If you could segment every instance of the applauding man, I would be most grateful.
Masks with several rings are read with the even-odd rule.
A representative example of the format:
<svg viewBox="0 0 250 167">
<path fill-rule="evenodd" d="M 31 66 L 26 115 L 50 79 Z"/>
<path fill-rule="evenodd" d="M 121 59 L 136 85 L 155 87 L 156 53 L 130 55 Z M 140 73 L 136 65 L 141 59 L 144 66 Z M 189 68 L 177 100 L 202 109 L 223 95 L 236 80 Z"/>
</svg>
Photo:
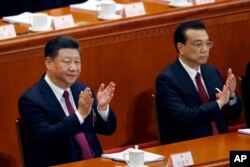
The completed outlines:
<svg viewBox="0 0 250 167">
<path fill-rule="evenodd" d="M 160 128 L 166 133 L 160 135 L 162 136 L 162 143 L 170 143 L 182 141 L 212 135 L 213 133 L 224 133 L 228 131 L 227 119 L 235 119 L 241 114 L 241 102 L 239 98 L 235 93 L 236 85 L 236 80 L 231 68 L 228 69 L 226 82 L 224 84 L 218 70 L 213 66 L 206 63 L 209 56 L 209 52 L 213 45 L 213 43 L 208 34 L 203 23 L 198 21 L 189 21 L 180 25 L 176 30 L 174 36 L 174 41 L 176 49 L 178 53 L 178 57 L 175 62 L 171 64 L 162 71 L 157 78 L 156 83 L 156 91 L 157 89 L 156 100 L 157 108 L 159 111 L 161 123 Z"/>
<path fill-rule="evenodd" d="M 19 108 L 22 126 L 26 132 L 24 152 L 25 163 L 27 167 L 42 167 L 98 157 L 102 154 L 102 149 L 96 135 L 98 133 L 108 135 L 114 133 L 116 126 L 116 117 L 109 104 L 114 95 L 115 85 L 112 81 L 106 86 L 102 83 L 100 86 L 96 97 L 89 87 L 85 84 L 77 81 L 81 71 L 81 60 L 79 44 L 74 38 L 63 36 L 50 40 L 45 47 L 45 64 L 48 71 L 42 77 L 40 81 L 34 85 L 21 96 L 19 100 Z"/>
</svg>

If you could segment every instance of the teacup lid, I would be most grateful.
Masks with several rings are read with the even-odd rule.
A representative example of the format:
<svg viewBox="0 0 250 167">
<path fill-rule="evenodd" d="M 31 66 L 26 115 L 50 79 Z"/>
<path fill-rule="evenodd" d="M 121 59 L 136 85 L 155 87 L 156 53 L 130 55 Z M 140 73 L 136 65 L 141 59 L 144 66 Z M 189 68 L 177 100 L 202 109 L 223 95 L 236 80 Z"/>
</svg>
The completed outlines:
<svg viewBox="0 0 250 167">
<path fill-rule="evenodd" d="M 111 0 L 103 0 L 105 1 L 100 1 L 101 4 L 115 4 L 115 1 Z"/>
<path fill-rule="evenodd" d="M 136 153 L 140 153 L 144 151 L 143 150 L 131 148 L 132 149 L 127 150 L 130 152 Z"/>
</svg>

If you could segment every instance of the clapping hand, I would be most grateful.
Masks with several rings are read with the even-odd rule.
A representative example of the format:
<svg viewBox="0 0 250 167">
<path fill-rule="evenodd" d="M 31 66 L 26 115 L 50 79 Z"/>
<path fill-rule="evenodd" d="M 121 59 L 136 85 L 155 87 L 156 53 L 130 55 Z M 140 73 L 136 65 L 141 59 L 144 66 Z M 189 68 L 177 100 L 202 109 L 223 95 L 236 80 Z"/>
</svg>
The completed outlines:
<svg viewBox="0 0 250 167">
<path fill-rule="evenodd" d="M 232 72 L 232 70 L 230 67 L 228 70 L 226 82 L 224 86 L 223 87 L 223 91 L 218 94 L 217 96 L 218 100 L 217 100 L 221 107 L 222 106 L 223 106 L 228 103 L 229 99 L 229 97 L 233 95 L 235 91 L 236 87 L 236 80 L 235 76 Z"/>
<path fill-rule="evenodd" d="M 217 96 L 217 100 L 220 106 L 222 107 L 228 103 L 230 95 L 230 91 L 228 86 L 226 85 L 224 85 L 223 88 L 223 90 L 219 92 L 216 96 Z"/>
<path fill-rule="evenodd" d="M 103 82 L 100 86 L 97 94 L 98 108 L 99 111 L 105 111 L 107 109 L 107 105 L 109 104 L 112 99 L 114 95 L 115 87 L 115 83 L 111 82 L 110 82 L 108 86 L 105 89 L 105 86 Z"/>
<path fill-rule="evenodd" d="M 227 77 L 226 84 L 230 91 L 230 96 L 232 96 L 235 91 L 236 87 L 236 80 L 235 76 L 232 72 L 232 69 L 230 68 L 229 67 Z"/>
<path fill-rule="evenodd" d="M 88 116 L 91 110 L 93 102 L 92 93 L 89 87 L 85 88 L 85 90 L 80 92 L 78 104 L 78 111 L 81 115 L 83 118 L 84 119 Z"/>
</svg>

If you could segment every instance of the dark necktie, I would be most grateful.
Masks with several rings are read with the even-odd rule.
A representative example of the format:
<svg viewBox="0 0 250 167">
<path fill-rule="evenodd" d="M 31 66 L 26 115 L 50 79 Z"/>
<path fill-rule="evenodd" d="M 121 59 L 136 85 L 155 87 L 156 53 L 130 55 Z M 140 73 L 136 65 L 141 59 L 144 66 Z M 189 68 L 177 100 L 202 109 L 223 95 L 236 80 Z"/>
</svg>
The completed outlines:
<svg viewBox="0 0 250 167">
<path fill-rule="evenodd" d="M 88 159 L 93 158 L 93 157 L 90 146 L 89 145 L 85 135 L 83 132 L 81 132 L 77 134 L 76 133 L 75 138 L 81 149 L 82 155 L 82 159 Z M 75 111 L 69 99 L 69 93 L 68 91 L 64 91 L 63 96 L 65 99 L 65 103 L 68 111 L 70 115 L 75 113 Z"/>
<path fill-rule="evenodd" d="M 199 94 L 202 102 L 205 103 L 209 102 L 209 98 L 203 85 L 201 80 L 201 76 L 199 72 L 198 72 L 195 78 L 196 80 L 196 82 Z"/>
<path fill-rule="evenodd" d="M 202 102 L 205 103 L 209 102 L 209 98 L 205 89 L 203 85 L 201 80 L 201 76 L 199 72 L 197 72 L 196 77 L 195 77 L 198 90 L 200 97 Z M 217 128 L 215 122 L 211 122 L 213 131 L 213 134 L 217 134 L 219 133 Z"/>
</svg>

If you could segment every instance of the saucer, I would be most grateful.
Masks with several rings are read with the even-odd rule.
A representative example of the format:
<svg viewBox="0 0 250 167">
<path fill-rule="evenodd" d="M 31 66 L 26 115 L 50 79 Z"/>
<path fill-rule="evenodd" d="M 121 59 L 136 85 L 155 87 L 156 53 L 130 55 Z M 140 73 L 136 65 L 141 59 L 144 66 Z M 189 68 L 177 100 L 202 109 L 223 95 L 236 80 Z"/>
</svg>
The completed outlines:
<svg viewBox="0 0 250 167">
<path fill-rule="evenodd" d="M 167 2 L 168 3 L 172 2 L 172 0 L 160 0 L 163 2 Z"/>
<path fill-rule="evenodd" d="M 30 30 L 28 31 L 37 32 L 43 32 L 52 30 L 52 28 L 51 27 L 39 29 L 40 28 L 36 28 L 31 26 L 32 27 L 27 28 Z"/>
<path fill-rule="evenodd" d="M 141 166 L 144 167 L 150 167 L 146 165 L 143 165 L 145 166 Z M 127 167 L 129 166 L 124 166 Z"/>
<path fill-rule="evenodd" d="M 191 6 L 194 4 L 190 2 L 189 2 L 175 3 L 177 2 L 173 1 L 168 4 L 172 7 L 182 7 Z"/>
<path fill-rule="evenodd" d="M 120 19 L 121 17 L 121 15 L 115 15 L 111 17 L 107 18 L 100 15 L 97 17 L 102 20 L 109 20 Z"/>
</svg>

